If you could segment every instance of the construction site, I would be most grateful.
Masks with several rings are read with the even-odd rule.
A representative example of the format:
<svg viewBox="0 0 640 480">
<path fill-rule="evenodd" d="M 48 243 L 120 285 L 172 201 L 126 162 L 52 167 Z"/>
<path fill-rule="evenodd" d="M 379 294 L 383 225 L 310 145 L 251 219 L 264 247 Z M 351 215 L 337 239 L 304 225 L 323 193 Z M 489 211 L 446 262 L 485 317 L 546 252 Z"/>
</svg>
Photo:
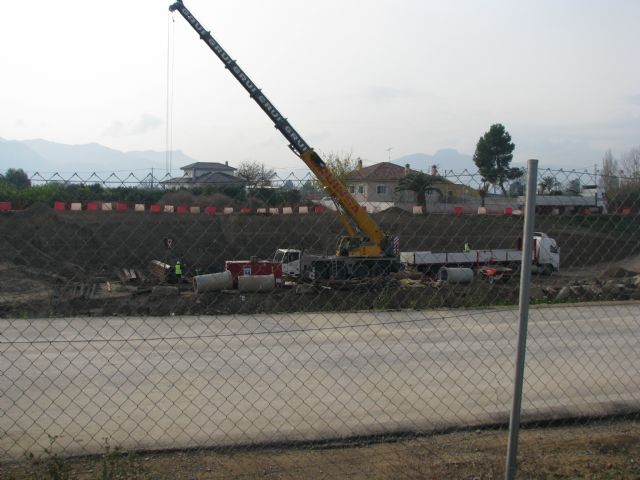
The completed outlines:
<svg viewBox="0 0 640 480">
<path fill-rule="evenodd" d="M 495 282 L 476 273 L 471 284 L 442 281 L 432 272 L 422 273 L 409 267 L 399 272 L 365 278 L 285 281 L 269 291 L 244 292 L 231 288 L 197 294 L 192 277 L 225 271 L 225 262 L 254 259 L 272 261 L 277 248 L 296 248 L 319 255 L 331 255 L 343 230 L 335 213 L 288 216 L 222 216 L 141 215 L 134 213 L 92 213 L 58 212 L 43 204 L 0 215 L 0 229 L 7 233 L 0 238 L 0 317 L 32 317 L 267 313 L 332 310 L 453 308 L 516 304 L 518 296 L 518 273 Z M 635 218 L 622 216 L 538 216 L 535 227 L 557 240 L 562 257 L 560 270 L 549 275 L 533 274 L 532 303 L 640 299 L 638 224 Z M 515 216 L 455 216 L 435 215 L 417 216 L 395 209 L 373 215 L 384 230 L 398 235 L 402 250 L 461 251 L 464 241 L 481 250 L 516 247 L 522 231 L 522 218 Z M 152 265 L 162 263 L 169 269 L 180 259 L 184 273 L 180 283 L 170 275 L 158 275 Z"/>
</svg>

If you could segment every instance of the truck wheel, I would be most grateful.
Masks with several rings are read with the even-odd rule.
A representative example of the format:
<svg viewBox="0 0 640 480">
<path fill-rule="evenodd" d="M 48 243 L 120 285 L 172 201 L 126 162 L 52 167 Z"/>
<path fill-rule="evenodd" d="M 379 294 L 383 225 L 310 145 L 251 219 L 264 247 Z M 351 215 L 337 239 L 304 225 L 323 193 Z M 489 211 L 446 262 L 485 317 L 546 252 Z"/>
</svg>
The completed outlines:
<svg viewBox="0 0 640 480">
<path fill-rule="evenodd" d="M 554 270 L 552 265 L 550 264 L 545 264 L 541 266 L 541 274 L 544 276 L 551 276 Z"/>
</svg>

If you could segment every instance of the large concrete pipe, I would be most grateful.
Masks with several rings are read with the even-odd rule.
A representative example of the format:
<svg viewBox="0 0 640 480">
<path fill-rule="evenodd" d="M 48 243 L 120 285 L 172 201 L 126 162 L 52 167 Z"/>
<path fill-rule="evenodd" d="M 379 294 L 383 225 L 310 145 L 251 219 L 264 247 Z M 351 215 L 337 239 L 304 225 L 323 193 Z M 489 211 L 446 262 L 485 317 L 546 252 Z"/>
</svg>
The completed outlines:
<svg viewBox="0 0 640 480">
<path fill-rule="evenodd" d="M 200 293 L 208 291 L 216 291 L 233 289 L 233 281 L 231 271 L 222 271 L 224 272 L 202 275 L 200 275 L 193 277 L 193 285 L 196 293 Z"/>
<path fill-rule="evenodd" d="M 438 279 L 450 283 L 454 283 L 467 284 L 473 281 L 474 274 L 472 269 L 468 268 L 441 267 L 438 272 Z"/>
<path fill-rule="evenodd" d="M 276 288 L 275 275 L 271 274 L 266 275 L 242 275 L 238 277 L 238 290 L 245 292 L 261 292 L 273 290 Z"/>
</svg>

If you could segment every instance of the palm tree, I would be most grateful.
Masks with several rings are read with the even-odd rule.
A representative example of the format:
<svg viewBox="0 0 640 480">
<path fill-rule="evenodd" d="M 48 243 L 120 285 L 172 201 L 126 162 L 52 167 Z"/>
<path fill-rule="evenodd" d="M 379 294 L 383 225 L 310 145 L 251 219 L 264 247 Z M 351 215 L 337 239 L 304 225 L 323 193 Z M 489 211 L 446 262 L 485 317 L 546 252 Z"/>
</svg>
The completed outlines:
<svg viewBox="0 0 640 480">
<path fill-rule="evenodd" d="M 418 204 L 424 207 L 426 212 L 426 196 L 433 192 L 437 192 L 442 196 L 442 191 L 433 185 L 443 182 L 442 177 L 435 175 L 431 175 L 421 172 L 415 172 L 406 175 L 400 179 L 395 189 L 396 192 L 401 191 L 411 191 L 416 193 L 416 199 Z"/>
</svg>

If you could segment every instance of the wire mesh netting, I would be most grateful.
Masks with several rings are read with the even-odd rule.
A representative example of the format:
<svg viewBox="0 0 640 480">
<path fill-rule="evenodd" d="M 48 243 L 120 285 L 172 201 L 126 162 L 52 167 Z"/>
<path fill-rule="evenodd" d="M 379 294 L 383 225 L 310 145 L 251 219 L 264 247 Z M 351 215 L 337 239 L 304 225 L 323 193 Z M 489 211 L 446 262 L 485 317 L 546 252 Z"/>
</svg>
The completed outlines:
<svg viewBox="0 0 640 480">
<path fill-rule="evenodd" d="M 0 457 L 18 461 L 27 453 L 89 454 L 102 452 L 105 440 L 126 450 L 146 450 L 343 441 L 506 425 L 512 401 L 523 227 L 524 177 L 493 189 L 472 172 L 427 175 L 421 187 L 400 182 L 399 178 L 348 181 L 349 190 L 393 241 L 394 252 L 384 262 L 345 255 L 338 246 L 344 233 L 335 205 L 309 176 L 268 179 L 248 186 L 211 181 L 193 184 L 148 175 L 32 176 L 31 186 L 6 190 L 0 222 L 0 380 Z M 639 302 L 640 296 L 639 189 L 635 178 L 605 177 L 584 172 L 545 170 L 539 172 L 523 414 L 525 423 L 559 420 L 563 424 L 620 415 L 636 420 L 640 395 Z"/>
</svg>

